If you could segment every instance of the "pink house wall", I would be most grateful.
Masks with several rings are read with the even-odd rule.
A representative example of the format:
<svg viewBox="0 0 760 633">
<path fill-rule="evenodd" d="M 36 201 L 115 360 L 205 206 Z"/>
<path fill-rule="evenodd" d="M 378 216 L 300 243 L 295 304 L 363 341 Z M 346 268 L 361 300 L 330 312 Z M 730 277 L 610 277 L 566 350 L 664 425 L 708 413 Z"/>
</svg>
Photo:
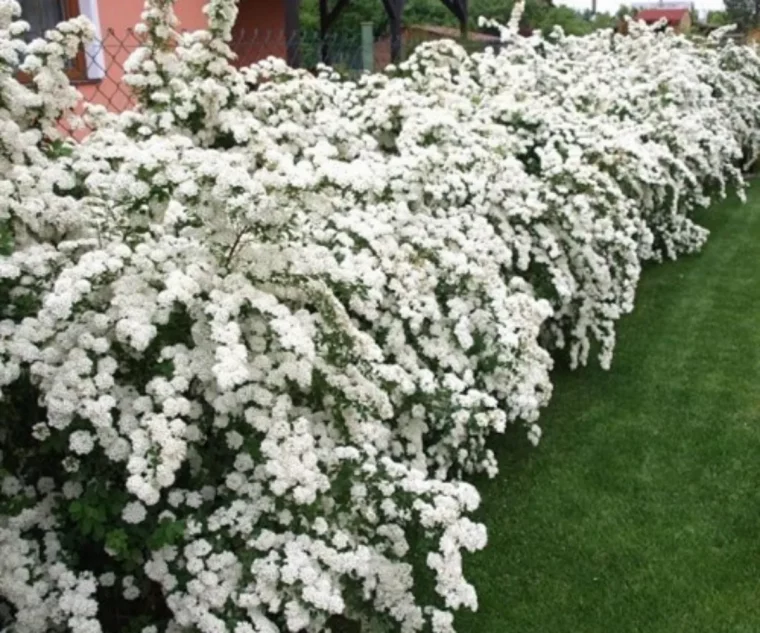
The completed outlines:
<svg viewBox="0 0 760 633">
<path fill-rule="evenodd" d="M 132 31 L 133 27 L 140 21 L 140 15 L 144 6 L 144 0 L 97 0 L 98 6 L 100 34 L 103 44 L 103 57 L 106 73 L 102 79 L 82 83 L 78 87 L 87 102 L 104 105 L 114 111 L 120 111 L 129 107 L 131 103 L 126 87 L 121 83 L 124 63 L 132 51 L 139 46 L 139 41 Z M 206 19 L 202 12 L 205 0 L 178 0 L 175 7 L 182 29 L 194 30 L 206 27 Z"/>
<path fill-rule="evenodd" d="M 100 32 L 103 43 L 102 61 L 106 72 L 101 79 L 83 82 L 77 85 L 87 102 L 104 105 L 113 111 L 121 111 L 131 106 L 128 88 L 121 82 L 124 63 L 132 51 L 140 45 L 131 29 L 139 22 L 145 0 L 96 0 L 99 17 Z M 248 64 L 271 55 L 286 56 L 285 11 L 283 0 L 240 0 L 238 17 L 233 34 L 233 45 L 238 55 L 239 63 Z M 195 30 L 207 27 L 207 20 L 202 10 L 207 0 L 177 0 L 175 10 L 180 21 L 180 28 L 184 30 Z"/>
<path fill-rule="evenodd" d="M 238 18 L 233 33 L 234 48 L 238 54 L 238 63 L 242 65 L 249 65 L 258 60 L 271 56 L 286 57 L 285 14 L 284 3 L 280 0 L 268 0 L 264 2 L 260 0 L 240 0 Z"/>
</svg>

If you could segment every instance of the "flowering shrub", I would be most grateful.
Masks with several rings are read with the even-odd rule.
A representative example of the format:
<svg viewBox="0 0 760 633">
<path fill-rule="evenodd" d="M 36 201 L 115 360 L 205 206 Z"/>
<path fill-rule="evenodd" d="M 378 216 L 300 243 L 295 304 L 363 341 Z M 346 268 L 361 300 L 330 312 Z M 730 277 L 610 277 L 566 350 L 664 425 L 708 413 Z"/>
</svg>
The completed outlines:
<svg viewBox="0 0 760 633">
<path fill-rule="evenodd" d="M 565 348 L 573 365 L 586 363 L 594 344 L 605 367 L 612 361 L 615 321 L 632 308 L 642 261 L 697 251 L 707 234 L 690 219 L 693 211 L 742 183 L 740 166 L 754 160 L 760 143 L 760 64 L 753 51 L 634 28 L 629 38 L 602 32 L 583 38 L 522 39 L 507 25 L 502 51 L 469 56 L 455 43 L 428 44 L 390 72 L 348 80 L 325 68 L 316 77 L 273 59 L 238 71 L 227 44 L 237 12 L 233 0 L 210 0 L 208 31 L 179 35 L 170 0 L 148 0 L 139 30 L 146 42 L 130 59 L 127 78 L 141 106 L 118 116 L 93 107 L 87 115 L 94 132 L 79 145 L 56 139 L 56 122 L 71 111 L 78 97 L 65 79 L 65 61 L 92 32 L 83 20 L 65 23 L 28 45 L 16 0 L 0 0 L 0 416 L 0 615 L 13 633 L 198 630 L 203 633 L 325 630 L 336 615 L 358 620 L 368 629 L 451 632 L 456 608 L 478 608 L 474 590 L 463 577 L 462 552 L 485 547 L 485 528 L 468 518 L 480 500 L 462 474 L 497 469 L 486 439 L 514 421 L 526 424 L 531 441 L 539 442 L 538 414 L 550 397 L 551 351 Z M 18 83 L 19 66 L 32 82 Z"/>
</svg>

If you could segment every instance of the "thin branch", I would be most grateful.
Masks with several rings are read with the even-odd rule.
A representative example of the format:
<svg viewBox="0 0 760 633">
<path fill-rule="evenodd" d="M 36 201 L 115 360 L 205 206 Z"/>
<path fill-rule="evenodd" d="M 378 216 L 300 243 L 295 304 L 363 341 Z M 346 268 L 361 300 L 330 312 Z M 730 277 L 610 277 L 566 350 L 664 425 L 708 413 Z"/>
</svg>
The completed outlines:
<svg viewBox="0 0 760 633">
<path fill-rule="evenodd" d="M 226 269 L 228 269 L 234 255 L 242 239 L 251 229 L 246 228 L 239 233 L 236 238 L 225 260 L 223 267 Z"/>
</svg>

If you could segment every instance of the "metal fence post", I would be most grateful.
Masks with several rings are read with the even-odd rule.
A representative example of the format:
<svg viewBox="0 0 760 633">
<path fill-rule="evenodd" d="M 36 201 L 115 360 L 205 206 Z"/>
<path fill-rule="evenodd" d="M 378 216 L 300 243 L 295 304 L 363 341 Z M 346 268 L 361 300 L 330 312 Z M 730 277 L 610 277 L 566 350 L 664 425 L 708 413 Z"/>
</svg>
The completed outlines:
<svg viewBox="0 0 760 633">
<path fill-rule="evenodd" d="M 369 72 L 374 72 L 374 39 L 373 22 L 362 22 L 361 27 L 362 69 Z"/>
</svg>

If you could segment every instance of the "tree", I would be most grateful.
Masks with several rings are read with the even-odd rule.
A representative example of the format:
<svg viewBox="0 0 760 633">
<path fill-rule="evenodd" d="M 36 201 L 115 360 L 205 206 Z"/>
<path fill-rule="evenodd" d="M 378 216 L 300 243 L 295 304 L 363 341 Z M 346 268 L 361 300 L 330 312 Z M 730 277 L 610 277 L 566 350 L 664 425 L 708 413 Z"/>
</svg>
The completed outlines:
<svg viewBox="0 0 760 633">
<path fill-rule="evenodd" d="M 593 29 L 593 25 L 591 21 L 586 19 L 578 12 L 567 6 L 549 7 L 541 17 L 539 26 L 544 34 L 550 33 L 555 26 L 560 26 L 566 34 L 573 35 L 584 35 L 590 33 Z"/>
<path fill-rule="evenodd" d="M 724 0 L 726 11 L 731 23 L 735 23 L 740 30 L 746 32 L 757 26 L 760 22 L 760 0 Z"/>
<path fill-rule="evenodd" d="M 546 31 L 559 24 L 567 33 L 578 34 L 588 33 L 596 28 L 609 26 L 609 21 L 602 20 L 600 26 L 595 26 L 595 21 L 568 7 L 560 6 L 555 7 L 550 0 L 527 0 L 523 19 L 526 27 Z M 378 33 L 384 33 L 387 25 L 387 17 L 381 0 L 352 0 L 341 14 L 333 28 L 333 32 L 338 35 L 358 33 L 362 21 L 372 21 Z M 404 23 L 409 24 L 428 24 L 456 26 L 458 21 L 441 0 L 408 0 L 404 13 Z M 478 30 L 478 21 L 481 17 L 507 23 L 515 0 L 471 0 L 469 7 L 469 29 Z M 307 32 L 319 31 L 319 0 L 303 0 L 301 10 L 301 28 Z"/>
<path fill-rule="evenodd" d="M 357 32 L 362 22 L 368 21 L 378 24 L 383 23 L 386 18 L 386 14 L 381 0 L 352 0 L 341 14 L 334 28 L 335 33 Z M 301 5 L 300 20 L 302 30 L 308 32 L 318 31 L 320 27 L 319 6 L 319 0 L 303 0 Z"/>
<path fill-rule="evenodd" d="M 617 25 L 619 21 L 617 17 L 614 15 L 606 13 L 597 13 L 592 20 L 594 30 L 605 29 L 614 29 Z"/>
<path fill-rule="evenodd" d="M 707 15 L 706 21 L 708 25 L 717 26 L 723 26 L 731 24 L 731 19 L 726 11 L 710 11 Z"/>
</svg>

